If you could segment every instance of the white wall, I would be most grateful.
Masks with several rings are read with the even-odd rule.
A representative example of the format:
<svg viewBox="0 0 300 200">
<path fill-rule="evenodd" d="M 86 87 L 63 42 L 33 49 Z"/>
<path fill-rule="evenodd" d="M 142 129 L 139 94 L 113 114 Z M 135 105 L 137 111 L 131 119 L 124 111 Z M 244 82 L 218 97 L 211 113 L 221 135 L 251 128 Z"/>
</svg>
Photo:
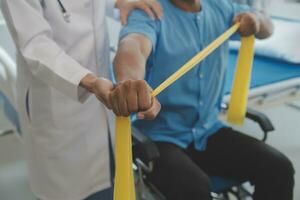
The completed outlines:
<svg viewBox="0 0 300 200">
<path fill-rule="evenodd" d="M 285 0 L 269 0 L 269 2 L 267 6 L 267 12 L 272 15 L 277 16 L 300 20 L 300 2 L 296 3 L 297 2 L 289 2 Z"/>
</svg>

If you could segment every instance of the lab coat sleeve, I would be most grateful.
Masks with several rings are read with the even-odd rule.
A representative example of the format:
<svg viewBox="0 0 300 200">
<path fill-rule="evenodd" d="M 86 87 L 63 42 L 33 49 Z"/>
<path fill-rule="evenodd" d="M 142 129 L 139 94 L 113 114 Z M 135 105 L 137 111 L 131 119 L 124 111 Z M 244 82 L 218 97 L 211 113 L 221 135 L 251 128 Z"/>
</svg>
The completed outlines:
<svg viewBox="0 0 300 200">
<path fill-rule="evenodd" d="M 75 60 L 68 55 L 64 51 L 53 39 L 53 32 L 48 22 L 43 18 L 43 11 L 39 0 L 2 0 L 2 10 L 8 26 L 17 48 L 19 52 L 24 58 L 31 71 L 34 76 L 43 81 L 48 85 L 53 87 L 70 97 L 78 101 L 83 102 L 89 96 L 89 92 L 79 86 L 81 79 L 91 72 L 82 66 Z"/>
</svg>

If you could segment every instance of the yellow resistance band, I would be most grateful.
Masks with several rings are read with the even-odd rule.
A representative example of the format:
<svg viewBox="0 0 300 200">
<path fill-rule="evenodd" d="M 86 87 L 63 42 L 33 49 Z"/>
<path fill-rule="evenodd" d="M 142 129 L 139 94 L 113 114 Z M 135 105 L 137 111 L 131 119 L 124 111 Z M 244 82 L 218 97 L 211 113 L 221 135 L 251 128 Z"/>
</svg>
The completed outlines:
<svg viewBox="0 0 300 200">
<path fill-rule="evenodd" d="M 255 37 L 251 36 L 242 38 L 241 47 L 239 52 L 239 56 L 238 58 L 236 71 L 231 93 L 231 99 L 229 104 L 229 108 L 228 112 L 227 121 L 233 124 L 242 125 L 244 121 L 247 107 L 247 102 L 250 85 L 251 80 L 251 76 L 253 61 L 254 49 Z"/>
<path fill-rule="evenodd" d="M 117 117 L 116 120 L 116 170 L 114 192 L 114 200 L 135 200 L 135 190 L 133 173 L 132 168 L 132 157 L 131 126 L 130 117 Z M 153 91 L 152 96 L 154 97 L 156 96 L 186 73 L 194 67 L 228 39 L 237 31 L 240 25 L 239 22 L 233 26 L 227 31 L 189 61 Z M 254 51 L 250 51 L 254 47 L 250 40 L 243 38 L 242 43 L 241 49 L 245 48 L 245 50 L 241 50 L 239 54 L 247 54 Z M 245 102 L 240 99 L 245 97 L 247 102 L 247 96 L 243 95 L 238 95 L 241 93 L 246 94 L 248 93 L 243 91 L 246 89 L 247 91 L 247 87 L 236 88 L 234 86 L 235 93 L 237 97 L 232 99 L 237 99 L 238 104 L 242 102 Z M 244 56 L 240 55 L 238 59 L 246 59 L 243 61 L 239 61 L 238 64 L 251 63 L 253 56 Z M 235 76 L 247 77 L 251 75 L 243 73 L 251 73 L 251 70 L 238 70 Z M 238 115 L 244 117 L 240 115 L 241 112 L 237 108 L 233 108 L 232 116 Z M 248 81 L 240 83 L 249 86 Z M 241 68 L 245 66 L 238 65 L 238 68 Z M 250 78 L 246 80 L 250 81 Z M 246 41 L 250 41 L 246 43 Z M 244 106 L 247 104 L 243 104 Z"/>
<path fill-rule="evenodd" d="M 116 117 L 116 139 L 115 148 L 116 156 L 115 154 L 116 166 L 115 182 L 114 189 L 114 200 L 135 200 L 135 189 L 133 173 L 132 168 L 132 151 L 131 128 L 131 124 L 130 117 Z"/>
</svg>

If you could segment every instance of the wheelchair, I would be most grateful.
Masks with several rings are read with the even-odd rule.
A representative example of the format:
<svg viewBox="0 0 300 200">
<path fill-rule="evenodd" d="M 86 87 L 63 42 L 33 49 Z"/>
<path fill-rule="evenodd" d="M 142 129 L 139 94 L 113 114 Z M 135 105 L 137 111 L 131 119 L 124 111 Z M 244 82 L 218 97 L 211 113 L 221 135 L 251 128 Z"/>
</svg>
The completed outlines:
<svg viewBox="0 0 300 200">
<path fill-rule="evenodd" d="M 133 127 L 132 129 L 133 145 L 133 161 L 135 176 L 135 180 L 137 195 L 137 200 L 167 200 L 164 196 L 147 178 L 147 174 L 151 173 L 155 167 L 155 161 L 160 157 L 159 152 L 154 142 L 148 137 L 143 134 L 138 130 Z M 213 200 L 230 200 L 230 197 L 234 197 L 238 200 L 247 200 L 252 199 L 252 193 L 245 186 L 248 180 L 239 181 L 231 180 L 221 177 L 210 177 L 212 185 L 212 189 L 211 194 Z M 249 108 L 247 108 L 246 118 L 255 122 L 258 124 L 263 133 L 262 141 L 265 142 L 268 136 L 268 133 L 275 130 L 273 125 L 269 118 L 264 114 Z"/>
</svg>

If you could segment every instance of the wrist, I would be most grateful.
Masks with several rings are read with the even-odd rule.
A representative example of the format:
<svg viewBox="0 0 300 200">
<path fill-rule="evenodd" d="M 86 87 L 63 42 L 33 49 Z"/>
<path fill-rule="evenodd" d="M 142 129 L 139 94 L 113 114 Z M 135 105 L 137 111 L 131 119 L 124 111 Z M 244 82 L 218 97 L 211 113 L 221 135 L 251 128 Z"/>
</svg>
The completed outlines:
<svg viewBox="0 0 300 200">
<path fill-rule="evenodd" d="M 89 92 L 94 93 L 94 91 L 95 85 L 98 79 L 98 77 L 93 74 L 88 74 L 81 80 L 80 85 L 80 86 L 84 88 L 89 91 Z"/>
<path fill-rule="evenodd" d="M 94 94 L 97 96 L 102 98 L 103 99 L 107 98 L 108 94 L 114 89 L 114 87 L 113 83 L 109 80 L 105 78 L 100 77 L 100 78 L 97 79 L 94 84 Z"/>
</svg>

